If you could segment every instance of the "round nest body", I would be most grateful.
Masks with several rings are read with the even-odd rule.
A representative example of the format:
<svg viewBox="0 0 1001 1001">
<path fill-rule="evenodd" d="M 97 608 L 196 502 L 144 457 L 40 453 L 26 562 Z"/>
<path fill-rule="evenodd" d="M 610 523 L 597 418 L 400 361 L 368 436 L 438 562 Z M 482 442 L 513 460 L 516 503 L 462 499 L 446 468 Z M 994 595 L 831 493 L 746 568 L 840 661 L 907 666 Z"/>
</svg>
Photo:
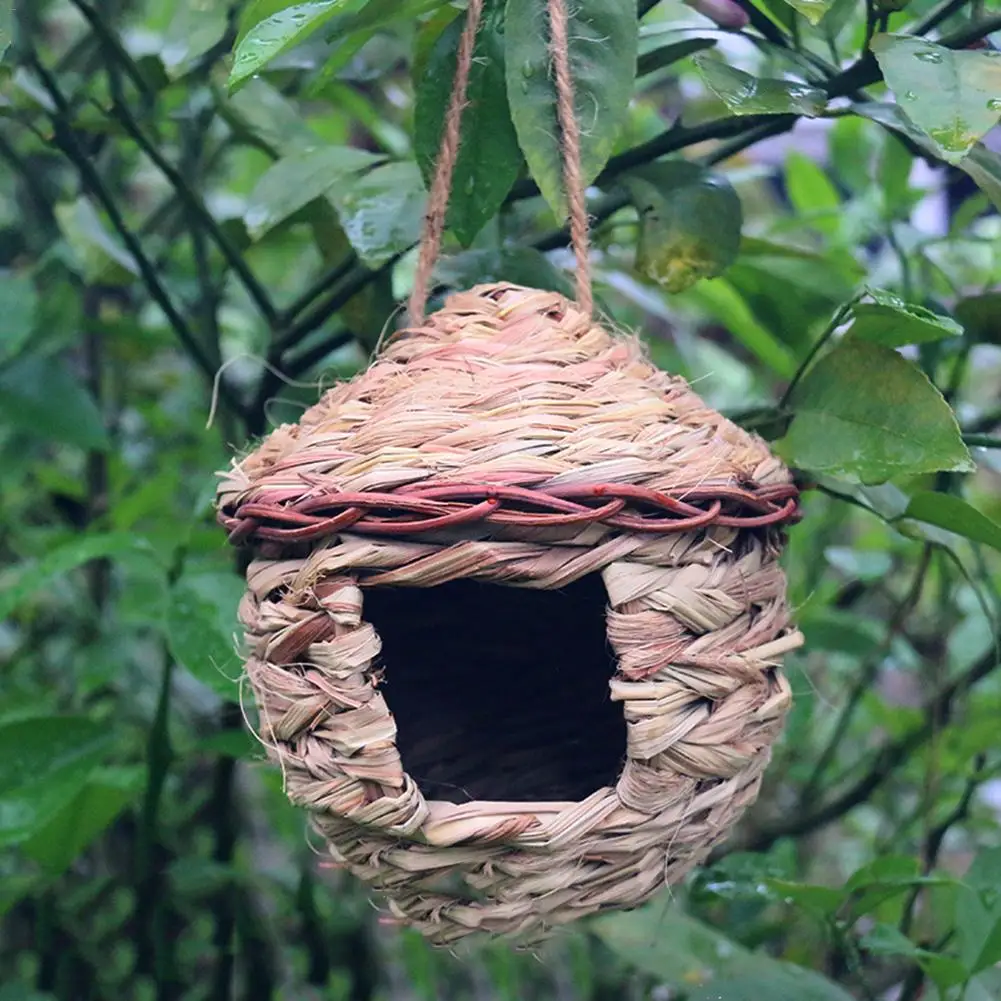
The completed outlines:
<svg viewBox="0 0 1001 1001">
<path fill-rule="evenodd" d="M 634 907 L 702 861 L 754 800 L 791 698 L 779 661 L 802 640 L 790 623 L 779 556 L 785 526 L 796 516 L 797 494 L 788 471 L 761 442 L 706 406 L 683 380 L 655 369 L 637 340 L 607 331 L 558 294 L 497 283 L 454 295 L 419 327 L 393 337 L 367 372 L 328 391 L 295 425 L 281 426 L 223 476 L 218 497 L 220 519 L 234 543 L 252 549 L 241 618 L 246 628 L 246 671 L 258 704 L 260 736 L 282 770 L 289 798 L 310 811 L 336 862 L 383 892 L 393 916 L 443 944 L 480 930 L 534 940 L 560 924 L 601 910 Z"/>
</svg>

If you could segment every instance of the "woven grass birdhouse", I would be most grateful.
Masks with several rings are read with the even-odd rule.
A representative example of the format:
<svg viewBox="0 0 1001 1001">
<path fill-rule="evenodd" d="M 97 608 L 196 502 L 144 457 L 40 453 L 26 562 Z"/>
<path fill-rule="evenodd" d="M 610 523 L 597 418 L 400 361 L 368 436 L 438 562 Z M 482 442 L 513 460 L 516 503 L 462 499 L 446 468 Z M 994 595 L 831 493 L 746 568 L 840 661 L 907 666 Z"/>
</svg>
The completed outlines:
<svg viewBox="0 0 1001 1001">
<path fill-rule="evenodd" d="M 334 858 L 385 894 L 394 914 L 442 943 L 479 929 L 528 936 L 600 909 L 635 906 L 700 863 L 753 800 L 791 698 L 778 661 L 800 638 L 790 627 L 779 555 L 782 524 L 795 513 L 795 491 L 788 472 L 762 443 L 704 405 L 682 380 L 654 369 L 635 341 L 611 334 L 559 295 L 502 284 L 455 295 L 424 324 L 395 340 L 363 375 L 331 390 L 294 425 L 279 428 L 225 476 L 219 492 L 220 518 L 235 542 L 254 546 L 241 613 L 250 650 L 246 670 L 258 704 L 260 734 L 283 771 L 290 799 L 309 809 Z"/>
<path fill-rule="evenodd" d="M 393 339 L 364 374 L 331 390 L 294 425 L 280 427 L 222 477 L 218 513 L 233 542 L 253 549 L 241 613 L 247 636 L 246 672 L 257 702 L 260 736 L 282 770 L 289 798 L 309 810 L 336 861 L 383 893 L 393 915 L 443 945 L 479 930 L 533 941 L 554 927 L 603 909 L 634 907 L 702 861 L 753 800 L 791 698 L 779 659 L 801 641 L 790 625 L 779 556 L 782 528 L 797 512 L 791 475 L 763 444 L 706 406 L 684 382 L 651 366 L 636 340 L 611 333 L 592 319 L 585 202 L 561 2 L 550 0 L 554 61 L 578 292 L 574 303 L 555 293 L 500 283 L 453 295 L 441 310 L 423 319 L 427 287 L 442 232 L 481 0 L 470 0 L 415 279 L 410 328 Z"/>
</svg>

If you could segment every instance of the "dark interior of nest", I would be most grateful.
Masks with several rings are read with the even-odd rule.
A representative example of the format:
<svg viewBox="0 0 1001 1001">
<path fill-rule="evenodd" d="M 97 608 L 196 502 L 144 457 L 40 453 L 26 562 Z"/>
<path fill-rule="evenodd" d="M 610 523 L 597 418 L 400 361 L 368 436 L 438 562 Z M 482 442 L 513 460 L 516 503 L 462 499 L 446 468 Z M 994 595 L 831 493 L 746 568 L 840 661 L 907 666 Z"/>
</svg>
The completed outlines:
<svg viewBox="0 0 1001 1001">
<path fill-rule="evenodd" d="M 461 580 L 430 588 L 366 587 L 363 617 L 375 627 L 382 640 L 383 691 L 398 728 L 397 744 L 404 767 L 428 799 L 462 803 L 473 800 L 534 801 L 580 801 L 602 786 L 615 785 L 626 756 L 626 733 L 621 704 L 610 701 L 609 681 L 614 671 L 614 658 L 607 642 L 605 621 L 606 593 L 601 578 L 593 574 L 554 592 Z"/>
</svg>

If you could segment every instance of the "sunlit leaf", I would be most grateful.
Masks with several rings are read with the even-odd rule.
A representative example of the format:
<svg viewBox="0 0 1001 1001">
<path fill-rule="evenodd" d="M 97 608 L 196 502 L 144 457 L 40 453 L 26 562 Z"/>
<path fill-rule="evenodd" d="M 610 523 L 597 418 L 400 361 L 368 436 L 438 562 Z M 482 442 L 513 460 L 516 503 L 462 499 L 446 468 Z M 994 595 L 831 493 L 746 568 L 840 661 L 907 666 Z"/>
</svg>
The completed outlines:
<svg viewBox="0 0 1001 1001">
<path fill-rule="evenodd" d="M 847 332 L 848 336 L 892 348 L 912 344 L 928 343 L 950 337 L 961 337 L 964 329 L 951 318 L 933 312 L 919 305 L 909 303 L 887 290 L 871 288 L 866 291 L 868 300 L 852 305 L 853 321 Z"/>
<path fill-rule="evenodd" d="M 736 115 L 786 113 L 815 117 L 822 112 L 828 101 L 824 91 L 806 84 L 771 78 L 758 78 L 734 67 L 715 55 L 699 54 L 694 60 L 710 90 Z"/>
<path fill-rule="evenodd" d="M 388 163 L 331 192 L 342 226 L 352 245 L 362 259 L 372 267 L 378 267 L 416 243 L 420 235 L 426 199 L 426 192 L 415 162 Z"/>
<path fill-rule="evenodd" d="M 467 92 L 468 106 L 461 120 L 461 141 L 452 181 L 447 220 L 449 226 L 464 245 L 468 246 L 486 223 L 496 214 L 518 176 L 523 159 L 511 118 L 506 91 L 504 61 L 504 38 L 499 6 L 486 16 L 478 34 Z M 457 19 L 447 26 L 431 50 L 417 91 L 414 115 L 415 150 L 426 184 L 430 187 L 441 139 L 441 133 L 454 79 L 459 39 L 464 27 L 464 19 Z"/>
<path fill-rule="evenodd" d="M 19 843 L 35 834 L 59 812 L 106 755 L 117 739 L 113 729 L 97 721 L 81 717 L 52 717 L 19 720 L 0 726 L 0 847 Z"/>
<path fill-rule="evenodd" d="M 655 164 L 630 174 L 626 184 L 640 218 L 640 234 L 637 246 L 636 265 L 639 271 L 671 292 L 678 293 L 703 278 L 717 277 L 736 259 L 741 241 L 742 210 L 739 198 L 726 178 L 687 161 L 677 160 Z"/>
<path fill-rule="evenodd" d="M 956 51 L 910 35 L 878 34 L 870 44 L 887 83 L 894 92 L 900 106 L 912 122 L 933 141 L 939 154 L 950 163 L 959 163 L 977 141 L 1001 119 L 1001 54 L 993 51 Z"/>
<path fill-rule="evenodd" d="M 912 496 L 903 517 L 932 525 L 994 548 L 1001 551 L 1001 525 L 986 516 L 961 498 L 939 492 L 925 491 Z"/>
<path fill-rule="evenodd" d="M 109 440 L 99 411 L 92 397 L 60 359 L 25 356 L 0 369 L 0 417 L 24 433 L 84 449 L 105 450 L 109 447 Z"/>
<path fill-rule="evenodd" d="M 277 56 L 303 41 L 330 20 L 345 4 L 347 0 L 314 0 L 314 2 L 293 4 L 260 20 L 246 31 L 236 47 L 229 83 L 230 91 L 234 90 L 262 69 Z"/>
<path fill-rule="evenodd" d="M 849 338 L 821 358 L 798 384 L 789 403 L 795 414 L 786 436 L 774 446 L 787 461 L 801 468 L 838 477 L 851 482 L 877 483 L 901 474 L 915 474 L 940 470 L 969 471 L 975 468 L 960 435 L 956 419 L 945 400 L 919 369 L 889 348 Z"/>
<path fill-rule="evenodd" d="M 581 124 L 581 167 L 585 185 L 600 173 L 613 151 L 616 138 L 625 124 L 635 76 L 638 30 L 635 4 L 615 0 L 577 0 L 568 6 L 571 73 L 574 81 L 574 106 L 577 119 Z M 550 58 L 548 14 L 546 0 L 507 0 L 505 26 L 507 94 L 519 143 L 542 194 L 560 220 L 567 215 L 555 87 Z"/>
<path fill-rule="evenodd" d="M 244 220 L 251 237 L 256 239 L 309 203 L 382 159 L 376 155 L 364 150 L 346 146 L 324 145 L 291 153 L 275 162 L 259 179 L 248 199 Z"/>
</svg>

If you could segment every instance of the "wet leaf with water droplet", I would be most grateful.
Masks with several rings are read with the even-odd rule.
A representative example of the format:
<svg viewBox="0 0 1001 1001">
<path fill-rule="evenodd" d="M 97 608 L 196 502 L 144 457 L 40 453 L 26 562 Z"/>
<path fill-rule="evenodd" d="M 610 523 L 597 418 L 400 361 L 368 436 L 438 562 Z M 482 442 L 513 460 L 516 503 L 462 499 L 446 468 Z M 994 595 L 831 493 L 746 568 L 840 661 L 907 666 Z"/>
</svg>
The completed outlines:
<svg viewBox="0 0 1001 1001">
<path fill-rule="evenodd" d="M 359 256 L 371 267 L 378 267 L 414 244 L 419 238 L 426 198 L 426 194 L 418 168 L 413 161 L 389 163 L 376 168 L 364 176 L 331 192 L 342 227 Z"/>
<path fill-rule="evenodd" d="M 814 117 L 820 114 L 826 105 L 827 99 L 823 91 L 806 84 L 774 78 L 757 78 L 728 64 L 718 57 L 707 54 L 698 54 L 694 60 L 708 88 L 721 99 L 730 111 L 737 115 L 758 114 L 779 114 L 788 113 Z"/>
<path fill-rule="evenodd" d="M 681 292 L 702 278 L 719 276 L 736 258 L 739 250 L 742 219 L 741 201 L 727 180 L 693 163 L 679 160 L 652 165 L 629 176 L 626 184 L 640 217 L 641 227 L 635 264 L 639 271 L 673 293 Z"/>
<path fill-rule="evenodd" d="M 257 73 L 272 60 L 293 46 L 303 41 L 330 19 L 345 5 L 346 0 L 317 0 L 313 2 L 291 5 L 262 19 L 247 30 L 237 45 L 228 84 L 231 93 Z"/>
<path fill-rule="evenodd" d="M 992 52 L 955 51 L 920 38 L 893 34 L 880 34 L 874 38 L 871 46 L 888 85 L 905 105 L 906 115 L 922 134 L 931 139 L 936 153 L 950 163 L 959 164 L 972 148 L 975 142 L 996 124 L 1001 114 L 1001 63 Z"/>
<path fill-rule="evenodd" d="M 849 482 L 879 483 L 898 475 L 913 475 L 936 471 L 969 471 L 975 468 L 961 437 L 954 413 L 937 389 L 917 367 L 890 348 L 852 338 L 843 341 L 812 366 L 796 387 L 789 402 L 795 416 L 785 437 L 774 444 L 777 452 L 793 465 L 812 472 L 832 475 Z"/>
<path fill-rule="evenodd" d="M 638 31 L 636 5 L 618 0 L 576 0 L 569 8 L 570 57 L 576 116 L 581 125 L 581 164 L 584 183 L 589 184 L 602 170 L 614 150 L 615 142 L 626 121 L 635 78 Z M 559 220 L 567 215 L 563 179 L 563 161 L 548 40 L 550 35 L 546 0 L 507 0 L 505 19 L 505 48 L 507 56 L 507 92 L 516 133 L 531 174 Z M 532 67 L 526 75 L 525 65 Z"/>
<path fill-rule="evenodd" d="M 951 318 L 937 314 L 916 304 L 908 303 L 895 294 L 872 287 L 867 294 L 868 301 L 856 303 L 852 308 L 853 323 L 847 332 L 847 336 L 893 348 L 906 345 L 926 343 L 952 337 L 961 337 L 964 329 Z"/>
<path fill-rule="evenodd" d="M 478 34 L 467 92 L 467 106 L 462 117 L 460 146 L 454 174 L 447 223 L 463 245 L 469 246 L 483 226 L 497 213 L 518 176 L 523 159 L 511 118 L 505 84 L 504 46 L 500 10 L 495 7 L 486 17 Z M 426 183 L 430 186 L 445 114 L 451 93 L 459 41 L 465 21 L 460 18 L 448 25 L 430 51 L 417 91 L 414 118 L 416 156 Z"/>
</svg>

